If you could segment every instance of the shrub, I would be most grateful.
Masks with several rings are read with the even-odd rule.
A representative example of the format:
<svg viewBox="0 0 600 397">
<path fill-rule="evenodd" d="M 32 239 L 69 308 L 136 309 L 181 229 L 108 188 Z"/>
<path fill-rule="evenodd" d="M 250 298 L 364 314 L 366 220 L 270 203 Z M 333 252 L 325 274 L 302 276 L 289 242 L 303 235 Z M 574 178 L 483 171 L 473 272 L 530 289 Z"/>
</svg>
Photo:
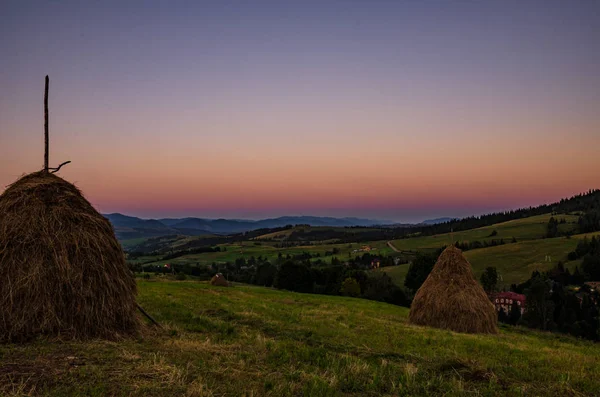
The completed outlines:
<svg viewBox="0 0 600 397">
<path fill-rule="evenodd" d="M 402 306 L 410 306 L 410 302 L 405 293 L 401 288 L 394 284 L 388 274 L 381 272 L 383 273 L 375 273 L 369 277 L 367 287 L 363 295 L 365 299 L 380 301 Z"/>
<path fill-rule="evenodd" d="M 426 279 L 433 268 L 439 254 L 438 252 L 429 254 L 418 252 L 416 257 L 410 265 L 405 279 L 404 286 L 415 292 L 419 289 Z"/>
<path fill-rule="evenodd" d="M 360 295 L 361 291 L 359 283 L 353 278 L 347 277 L 343 282 L 340 291 L 341 294 L 345 296 L 356 297 Z"/>
<path fill-rule="evenodd" d="M 177 280 L 182 281 L 187 279 L 187 276 L 183 273 L 178 273 L 175 278 Z"/>
</svg>

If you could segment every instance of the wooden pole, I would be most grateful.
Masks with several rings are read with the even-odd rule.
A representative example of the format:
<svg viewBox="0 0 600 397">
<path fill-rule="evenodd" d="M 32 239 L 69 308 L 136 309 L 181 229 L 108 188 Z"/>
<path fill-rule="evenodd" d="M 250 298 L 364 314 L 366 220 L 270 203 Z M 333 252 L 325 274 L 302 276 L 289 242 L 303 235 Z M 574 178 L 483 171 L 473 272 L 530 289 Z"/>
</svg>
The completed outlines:
<svg viewBox="0 0 600 397">
<path fill-rule="evenodd" d="M 45 147 L 44 164 L 44 168 L 45 172 L 48 172 L 49 166 L 49 127 L 48 122 L 49 118 L 48 105 L 49 75 L 46 75 L 45 80 L 44 108 L 44 117 L 45 121 L 44 125 L 45 137 Z"/>
<path fill-rule="evenodd" d="M 153 318 L 136 302 L 136 305 L 137 307 L 140 311 L 143 314 L 154 324 L 160 328 L 163 329 L 163 327 Z"/>
</svg>

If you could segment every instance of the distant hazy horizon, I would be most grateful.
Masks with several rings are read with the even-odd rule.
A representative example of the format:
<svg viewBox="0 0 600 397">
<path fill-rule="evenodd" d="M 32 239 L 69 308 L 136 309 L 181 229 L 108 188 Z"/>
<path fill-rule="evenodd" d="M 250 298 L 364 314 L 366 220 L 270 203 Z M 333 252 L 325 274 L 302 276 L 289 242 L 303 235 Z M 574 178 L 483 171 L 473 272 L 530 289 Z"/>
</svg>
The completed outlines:
<svg viewBox="0 0 600 397">
<path fill-rule="evenodd" d="M 334 209 L 323 209 L 303 212 L 285 211 L 278 212 L 268 211 L 264 213 L 255 213 L 251 214 L 233 211 L 229 212 L 218 212 L 210 211 L 202 212 L 188 211 L 190 212 L 169 211 L 160 213 L 140 211 L 135 209 L 130 212 L 116 211 L 102 211 L 106 214 L 119 213 L 123 215 L 147 219 L 188 218 L 241 220 L 253 221 L 272 218 L 309 216 L 322 217 L 347 218 L 357 218 L 374 220 L 389 221 L 395 223 L 419 223 L 424 221 L 442 218 L 462 218 L 472 216 L 479 216 L 497 212 L 501 212 L 542 205 L 557 202 L 564 198 L 568 198 L 580 194 L 585 194 L 589 189 L 550 200 L 511 207 L 489 208 L 484 209 L 480 208 L 472 211 L 467 207 L 456 213 L 431 213 L 426 210 L 419 210 L 405 214 L 402 218 L 385 218 L 381 216 L 377 216 L 378 211 L 366 210 L 357 214 L 357 210 L 353 209 L 346 211 L 338 208 Z"/>
<path fill-rule="evenodd" d="M 272 2 L 211 2 L 5 2 L 0 27 L 0 191 L 21 175 L 41 168 L 43 157 L 43 84 L 46 73 L 51 77 L 50 106 L 51 164 L 72 160 L 59 174 L 81 188 L 88 199 L 103 213 L 117 212 L 140 217 L 269 218 L 286 215 L 349 216 L 407 222 L 442 217 L 461 217 L 552 202 L 600 186 L 600 72 L 600 2 L 581 1 L 423 2 L 340 1 Z"/>
</svg>

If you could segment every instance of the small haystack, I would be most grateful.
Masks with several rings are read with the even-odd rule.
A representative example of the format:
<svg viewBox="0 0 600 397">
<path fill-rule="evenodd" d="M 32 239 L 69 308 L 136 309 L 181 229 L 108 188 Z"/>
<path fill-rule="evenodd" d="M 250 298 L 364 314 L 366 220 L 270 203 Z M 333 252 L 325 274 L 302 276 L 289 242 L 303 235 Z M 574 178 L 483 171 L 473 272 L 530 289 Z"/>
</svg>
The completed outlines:
<svg viewBox="0 0 600 397">
<path fill-rule="evenodd" d="M 231 285 L 221 273 L 217 273 L 215 276 L 214 275 L 210 281 L 210 283 L 211 285 L 228 287 Z"/>
<path fill-rule="evenodd" d="M 459 249 L 451 246 L 442 252 L 429 276 L 418 291 L 412 303 L 409 318 L 411 323 L 467 333 L 497 333 L 497 314 L 493 306 L 483 289 L 475 280 L 470 264 Z"/>
<path fill-rule="evenodd" d="M 140 324 L 136 314 L 136 282 L 125 262 L 124 255 L 109 221 L 97 212 L 74 185 L 46 171 L 40 171 L 23 177 L 8 187 L 0 197 L 0 340 L 7 341 L 23 340 L 40 335 L 80 338 L 98 337 L 111 338 L 136 332 Z"/>
</svg>

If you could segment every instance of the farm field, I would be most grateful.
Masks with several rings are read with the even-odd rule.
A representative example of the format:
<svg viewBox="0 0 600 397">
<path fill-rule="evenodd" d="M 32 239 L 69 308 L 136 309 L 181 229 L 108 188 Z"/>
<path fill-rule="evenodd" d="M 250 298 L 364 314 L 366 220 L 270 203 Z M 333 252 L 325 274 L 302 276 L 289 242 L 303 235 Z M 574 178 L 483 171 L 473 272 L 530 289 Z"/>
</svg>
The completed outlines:
<svg viewBox="0 0 600 397">
<path fill-rule="evenodd" d="M 260 396 L 365 396 L 466 395 L 600 395 L 600 345 L 561 336 L 518 328 L 502 327 L 499 335 L 487 336 L 461 334 L 407 324 L 408 309 L 383 303 L 350 298 L 292 293 L 257 287 L 237 286 L 230 288 L 213 287 L 205 283 L 149 280 L 139 282 L 139 303 L 165 327 L 164 331 L 148 330 L 139 338 L 116 341 L 63 342 L 57 343 L 42 339 L 21 345 L 0 345 L 0 394 L 7 396 L 38 394 L 52 396 L 130 396 L 221 396 L 225 395 Z"/>
</svg>

